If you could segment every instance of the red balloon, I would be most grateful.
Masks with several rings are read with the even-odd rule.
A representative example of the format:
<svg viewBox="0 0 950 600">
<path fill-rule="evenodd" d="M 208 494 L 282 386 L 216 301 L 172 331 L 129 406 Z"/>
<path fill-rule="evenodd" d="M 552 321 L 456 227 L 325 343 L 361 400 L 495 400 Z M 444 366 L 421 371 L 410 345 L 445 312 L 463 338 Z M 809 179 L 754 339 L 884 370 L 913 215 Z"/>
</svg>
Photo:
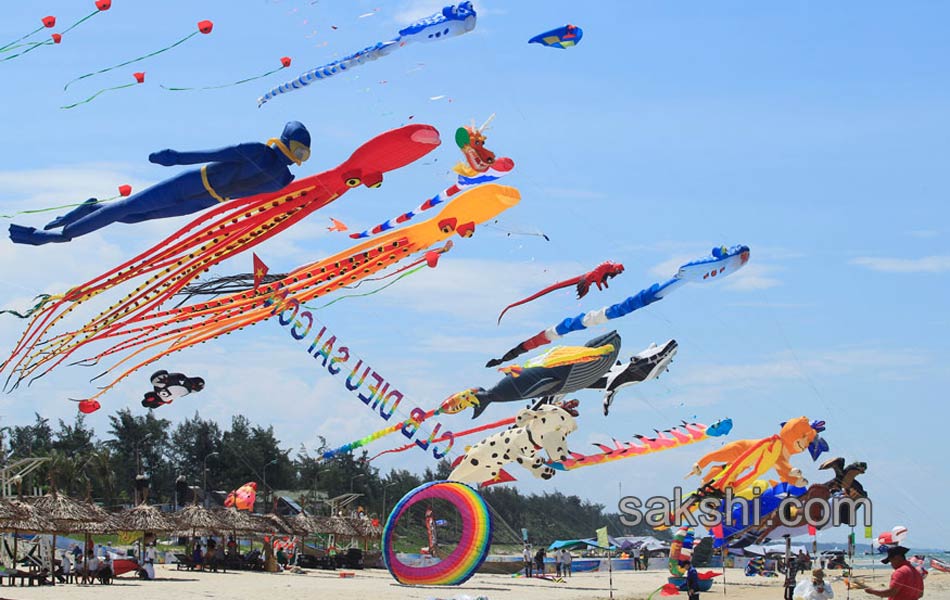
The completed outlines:
<svg viewBox="0 0 950 600">
<path fill-rule="evenodd" d="M 96 0 L 95 4 L 98 10 L 105 11 L 110 9 L 112 4 L 111 0 Z"/>
<path fill-rule="evenodd" d="M 145 73 L 143 72 L 135 72 L 137 73 L 133 73 L 133 75 L 138 83 L 143 83 L 145 78 Z"/>
<path fill-rule="evenodd" d="M 425 258 L 427 265 L 431 268 L 437 267 L 440 255 L 440 253 L 436 251 L 429 251 L 425 253 Z"/>
<path fill-rule="evenodd" d="M 291 64 L 291 58 L 287 56 L 285 56 L 280 59 L 281 64 L 282 63 L 283 67 L 289 67 Z"/>
<path fill-rule="evenodd" d="M 47 28 L 51 28 L 55 26 L 56 20 L 56 16 L 47 16 L 42 18 L 43 25 Z"/>
<path fill-rule="evenodd" d="M 198 27 L 199 31 L 203 34 L 207 34 L 211 33 L 213 26 L 213 22 L 209 20 L 203 20 L 198 23 Z"/>
<path fill-rule="evenodd" d="M 127 184 L 123 184 L 118 187 L 119 194 L 124 197 L 126 197 L 130 195 L 132 191 L 132 187 Z"/>
<path fill-rule="evenodd" d="M 55 44 L 59 44 L 60 43 L 62 39 L 62 35 L 58 33 L 54 33 L 52 34 L 51 35 L 52 39 Z"/>
</svg>

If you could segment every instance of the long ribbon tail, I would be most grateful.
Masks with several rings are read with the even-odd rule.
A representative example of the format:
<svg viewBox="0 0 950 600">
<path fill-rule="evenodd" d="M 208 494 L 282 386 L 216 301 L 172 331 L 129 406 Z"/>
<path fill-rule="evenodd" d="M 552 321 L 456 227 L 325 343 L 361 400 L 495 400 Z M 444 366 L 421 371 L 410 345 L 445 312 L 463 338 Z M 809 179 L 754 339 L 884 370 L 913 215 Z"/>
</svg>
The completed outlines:
<svg viewBox="0 0 950 600">
<path fill-rule="evenodd" d="M 35 214 L 62 210 L 68 208 L 77 207 L 88 203 L 84 202 L 82 203 L 74 203 L 38 209 L 34 209 L 18 211 L 12 214 L 6 214 L 0 215 L 0 218 L 14 218 L 20 215 Z M 116 200 L 122 197 L 120 194 L 112 197 L 102 199 L 89 203 L 89 205 L 100 204 Z"/>
<path fill-rule="evenodd" d="M 567 471 L 589 466 L 677 448 L 722 435 L 724 430 L 721 426 L 725 419 L 711 426 L 695 423 L 687 423 L 657 433 L 656 437 L 637 435 L 633 441 L 625 442 L 614 441 L 613 447 L 603 444 L 594 444 L 601 452 L 589 455 L 572 453 L 569 459 L 562 461 L 550 461 L 547 465 L 558 470 Z"/>
<path fill-rule="evenodd" d="M 570 279 L 557 282 L 525 298 L 508 305 L 501 311 L 496 324 L 500 324 L 501 320 L 507 311 L 511 308 L 525 304 L 556 290 L 575 285 L 585 276 L 581 275 Z"/>
<path fill-rule="evenodd" d="M 160 85 L 161 88 L 170 91 L 185 91 L 208 90 L 220 89 L 237 86 L 249 82 L 264 78 L 276 73 L 286 68 L 287 67 L 281 66 L 268 72 L 229 83 L 211 86 L 189 87 L 176 87 Z"/>
<path fill-rule="evenodd" d="M 153 52 L 138 57 L 100 70 L 84 74 L 68 82 L 64 87 L 64 92 L 69 86 L 78 81 L 114 70 L 146 59 L 174 48 L 180 45 L 200 33 L 199 31 L 195 31 L 171 45 Z"/>
<path fill-rule="evenodd" d="M 90 102 L 105 92 L 133 87 L 138 84 L 134 81 L 133 83 L 117 86 L 101 89 L 94 94 L 87 98 L 78 102 L 60 107 L 62 109 L 71 109 Z"/>
<path fill-rule="evenodd" d="M 10 309 L 4 310 L 0 310 L 0 314 L 12 314 L 19 318 L 23 319 L 31 317 L 35 312 L 43 308 L 43 307 L 49 300 L 52 296 L 48 294 L 43 294 L 36 297 L 39 301 L 32 307 L 23 313 Z"/>
<path fill-rule="evenodd" d="M 11 60 L 18 57 L 26 54 L 34 50 L 39 47 L 44 46 L 52 45 L 55 43 L 51 40 L 46 40 L 42 42 L 33 42 L 26 45 L 30 46 L 27 49 L 0 59 L 0 62 L 5 61 Z"/>
<path fill-rule="evenodd" d="M 456 439 L 462 437 L 493 429 L 511 425 L 515 423 L 515 418 L 508 418 L 455 433 L 447 433 L 434 440 L 433 443 L 442 442 L 447 440 L 451 437 Z M 368 459 L 370 461 L 374 460 L 379 457 L 386 454 L 403 452 L 417 446 L 414 442 L 405 445 L 380 452 Z"/>
<path fill-rule="evenodd" d="M 394 280 L 378 288 L 368 292 L 362 293 L 345 295 L 335 299 L 319 307 L 306 307 L 315 310 L 320 310 L 328 307 L 343 299 L 368 296 L 380 292 L 393 285 L 402 279 L 420 271 L 426 267 L 434 268 L 437 263 L 429 263 L 430 259 L 427 252 L 427 256 L 417 260 L 393 272 L 381 277 L 373 279 L 380 280 L 399 274 Z M 434 251 L 438 256 L 447 252 L 452 248 L 452 241 L 447 241 L 445 245 Z M 352 287 L 357 287 L 362 281 Z"/>
<path fill-rule="evenodd" d="M 61 34 L 65 34 L 77 27 L 79 25 L 103 11 L 97 10 L 84 17 L 77 21 L 61 32 Z"/>
<path fill-rule="evenodd" d="M 557 338 L 553 337 L 549 338 L 549 330 L 545 330 L 522 342 L 508 351 L 500 358 L 495 358 L 490 360 L 486 363 L 486 367 L 491 368 L 512 360 L 536 348 L 547 344 Z"/>
<path fill-rule="evenodd" d="M 20 46 L 19 42 L 21 42 L 36 34 L 43 30 L 46 26 L 42 24 L 41 26 L 25 35 L 19 38 L 0 47 L 0 52 L 4 52 L 16 47 Z"/>
</svg>

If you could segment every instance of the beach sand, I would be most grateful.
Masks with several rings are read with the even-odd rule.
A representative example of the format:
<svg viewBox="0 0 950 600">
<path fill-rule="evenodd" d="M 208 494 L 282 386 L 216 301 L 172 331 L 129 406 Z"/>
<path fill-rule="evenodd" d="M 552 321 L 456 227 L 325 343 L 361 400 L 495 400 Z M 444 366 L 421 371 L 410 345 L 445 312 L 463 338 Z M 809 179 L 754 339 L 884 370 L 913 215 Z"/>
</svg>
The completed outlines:
<svg viewBox="0 0 950 600">
<path fill-rule="evenodd" d="M 211 573 L 178 571 L 172 566 L 159 565 L 156 581 L 140 581 L 127 574 L 119 578 L 110 586 L 65 584 L 41 587 L 1 587 L 0 597 L 5 599 L 136 600 L 160 599 L 223 598 L 230 600 L 286 600 L 324 598 L 336 600 L 362 600 L 403 599 L 420 600 L 486 596 L 490 600 L 589 600 L 609 598 L 607 573 L 586 573 L 576 575 L 563 584 L 543 580 L 518 578 L 504 575 L 477 575 L 460 587 L 408 587 L 397 584 L 386 571 L 374 569 L 354 572 L 353 578 L 340 578 L 339 572 L 310 570 L 306 574 L 247 572 Z M 726 575 L 725 595 L 720 576 L 711 591 L 701 596 L 708 600 L 721 596 L 737 600 L 782 598 L 782 580 L 778 578 L 745 577 L 739 569 L 729 569 Z M 636 572 L 626 571 L 613 574 L 614 596 L 617 600 L 641 600 L 666 582 L 667 573 L 658 571 Z M 926 582 L 925 598 L 950 598 L 950 574 L 931 573 Z M 891 571 L 881 568 L 862 577 L 876 588 L 887 583 Z M 837 599 L 847 598 L 846 590 L 839 577 L 830 577 Z M 860 590 L 851 590 L 852 598 L 872 598 Z"/>
</svg>

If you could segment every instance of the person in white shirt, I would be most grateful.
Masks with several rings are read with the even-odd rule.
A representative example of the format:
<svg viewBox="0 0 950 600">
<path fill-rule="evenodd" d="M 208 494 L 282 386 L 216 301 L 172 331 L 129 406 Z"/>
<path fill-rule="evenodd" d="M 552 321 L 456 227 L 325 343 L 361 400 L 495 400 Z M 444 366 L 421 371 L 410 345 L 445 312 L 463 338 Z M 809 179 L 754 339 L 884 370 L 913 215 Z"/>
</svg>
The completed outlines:
<svg viewBox="0 0 950 600">
<path fill-rule="evenodd" d="M 562 565 L 562 571 L 564 576 L 569 577 L 572 575 L 572 556 L 569 550 L 563 548 L 562 553 L 561 561 Z"/>
</svg>

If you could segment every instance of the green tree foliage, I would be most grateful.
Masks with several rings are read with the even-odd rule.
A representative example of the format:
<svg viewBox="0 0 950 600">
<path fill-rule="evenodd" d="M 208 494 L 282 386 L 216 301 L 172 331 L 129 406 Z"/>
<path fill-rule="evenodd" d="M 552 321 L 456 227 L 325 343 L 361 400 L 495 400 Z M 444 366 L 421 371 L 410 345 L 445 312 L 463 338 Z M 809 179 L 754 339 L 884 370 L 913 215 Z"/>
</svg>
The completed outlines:
<svg viewBox="0 0 950 600">
<path fill-rule="evenodd" d="M 60 420 L 55 433 L 46 419 L 37 414 L 33 424 L 3 429 L 8 433 L 9 449 L 1 448 L 8 461 L 29 457 L 50 458 L 28 481 L 28 489 L 54 484 L 62 492 L 81 497 L 90 492 L 95 500 L 113 508 L 133 501 L 136 474 L 150 477 L 150 503 L 172 503 L 177 479 L 180 475 L 188 486 L 203 486 L 205 463 L 209 490 L 230 491 L 252 480 L 258 483 L 258 496 L 263 500 L 269 490 L 298 490 L 298 496 L 314 513 L 327 513 L 327 507 L 316 502 L 319 497 L 332 498 L 351 493 L 361 495 L 349 508 L 363 507 L 367 515 L 383 520 L 405 494 L 426 481 L 448 479 L 452 464 L 443 460 L 419 475 L 398 468 L 384 475 L 368 461 L 368 453 L 339 455 L 330 460 L 321 459 L 328 446 L 322 437 L 313 453 L 303 446 L 291 457 L 291 449 L 284 449 L 273 428 L 256 425 L 243 416 L 235 416 L 227 430 L 197 413 L 172 428 L 169 420 L 156 417 L 153 410 L 139 416 L 124 408 L 109 417 L 110 427 L 106 440 L 98 440 L 79 414 L 71 424 Z M 604 507 L 561 492 L 525 495 L 510 486 L 494 486 L 481 490 L 495 517 L 495 544 L 520 545 L 522 527 L 528 529 L 532 544 L 546 544 L 553 540 L 593 537 L 595 529 L 607 525 L 611 535 L 648 535 L 654 533 L 644 525 L 634 528 L 623 527 L 617 515 L 604 513 Z M 409 524 L 405 543 L 410 546 L 425 542 L 425 529 L 420 523 Z M 450 524 L 455 522 L 448 507 L 436 507 Z M 453 532 L 446 530 L 442 539 L 451 539 Z"/>
</svg>

